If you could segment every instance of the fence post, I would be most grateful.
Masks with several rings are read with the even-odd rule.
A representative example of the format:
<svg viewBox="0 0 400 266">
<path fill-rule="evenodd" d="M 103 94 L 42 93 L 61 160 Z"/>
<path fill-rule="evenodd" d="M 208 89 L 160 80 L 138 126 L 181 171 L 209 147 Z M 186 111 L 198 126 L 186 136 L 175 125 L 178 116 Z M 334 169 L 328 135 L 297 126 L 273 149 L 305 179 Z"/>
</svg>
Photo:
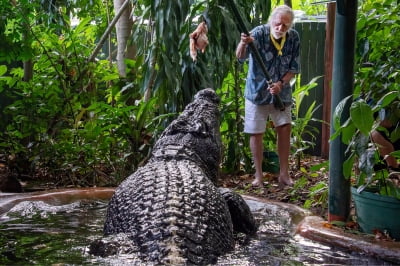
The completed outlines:
<svg viewBox="0 0 400 266">
<path fill-rule="evenodd" d="M 336 18 L 335 25 L 334 48 L 332 83 L 331 116 L 331 122 L 333 116 L 334 110 L 338 103 L 344 98 L 352 94 L 354 82 L 354 66 L 355 46 L 356 26 L 357 0 L 336 0 Z M 329 161 L 329 184 L 328 221 L 347 221 L 350 211 L 350 202 L 351 198 L 350 189 L 350 180 L 345 178 L 343 174 L 343 163 L 345 160 L 345 154 L 346 147 L 341 141 L 340 136 L 330 142 Z M 349 116 L 348 105 L 342 115 L 342 124 Z M 332 125 L 330 131 L 332 136 L 335 131 Z"/>
</svg>

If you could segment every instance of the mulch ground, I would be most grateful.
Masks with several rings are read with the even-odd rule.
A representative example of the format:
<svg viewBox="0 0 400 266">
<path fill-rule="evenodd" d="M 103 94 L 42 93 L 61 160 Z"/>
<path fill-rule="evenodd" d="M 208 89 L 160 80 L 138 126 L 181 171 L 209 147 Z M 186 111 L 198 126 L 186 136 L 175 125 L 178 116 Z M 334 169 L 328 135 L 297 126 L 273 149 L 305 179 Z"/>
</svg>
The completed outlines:
<svg viewBox="0 0 400 266">
<path fill-rule="evenodd" d="M 290 175 L 295 183 L 292 187 L 287 186 L 283 187 L 278 184 L 278 174 L 264 172 L 264 186 L 261 188 L 252 186 L 251 183 L 254 178 L 253 174 L 243 174 L 233 175 L 223 174 L 219 185 L 230 188 L 241 194 L 245 194 L 282 202 L 289 203 L 308 209 L 314 214 L 325 219 L 327 218 L 328 194 L 328 168 L 327 161 L 318 157 L 311 156 L 302 159 L 299 168 L 293 161 L 291 165 Z"/>
</svg>

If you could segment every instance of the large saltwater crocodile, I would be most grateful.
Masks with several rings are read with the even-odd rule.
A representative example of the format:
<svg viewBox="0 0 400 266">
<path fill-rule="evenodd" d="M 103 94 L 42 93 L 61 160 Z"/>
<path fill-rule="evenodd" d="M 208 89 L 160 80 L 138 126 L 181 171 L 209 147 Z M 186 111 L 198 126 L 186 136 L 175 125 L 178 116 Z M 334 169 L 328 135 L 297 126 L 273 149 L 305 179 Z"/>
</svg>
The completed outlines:
<svg viewBox="0 0 400 266">
<path fill-rule="evenodd" d="M 241 196 L 227 189 L 217 189 L 216 184 L 220 160 L 221 142 L 219 128 L 219 98 L 212 89 L 204 89 L 196 94 L 193 102 L 188 105 L 179 117 L 166 128 L 154 146 L 152 156 L 146 164 L 122 182 L 109 202 L 104 228 L 104 236 L 119 236 L 108 247 L 103 239 L 93 242 L 90 248 L 90 253 L 102 256 L 120 252 L 117 246 L 124 242 L 126 252 L 136 252 L 141 260 L 158 264 L 203 264 L 214 263 L 218 256 L 234 248 L 234 231 L 252 234 L 258 229 L 248 206 Z M 130 242 L 128 249 L 126 241 Z"/>
</svg>

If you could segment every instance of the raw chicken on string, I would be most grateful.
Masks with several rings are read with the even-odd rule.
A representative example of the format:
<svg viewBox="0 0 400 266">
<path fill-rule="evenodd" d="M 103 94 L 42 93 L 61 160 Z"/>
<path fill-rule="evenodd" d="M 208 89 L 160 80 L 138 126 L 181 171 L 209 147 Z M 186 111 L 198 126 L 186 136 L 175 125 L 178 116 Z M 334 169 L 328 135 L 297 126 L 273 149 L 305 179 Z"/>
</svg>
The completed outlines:
<svg viewBox="0 0 400 266">
<path fill-rule="evenodd" d="M 193 32 L 189 35 L 190 39 L 190 54 L 194 62 L 195 61 L 197 60 L 197 51 L 200 50 L 203 54 L 205 51 L 205 49 L 208 44 L 208 39 L 207 35 L 208 31 L 207 25 L 205 21 L 202 21 L 198 26 L 194 32 Z"/>
</svg>

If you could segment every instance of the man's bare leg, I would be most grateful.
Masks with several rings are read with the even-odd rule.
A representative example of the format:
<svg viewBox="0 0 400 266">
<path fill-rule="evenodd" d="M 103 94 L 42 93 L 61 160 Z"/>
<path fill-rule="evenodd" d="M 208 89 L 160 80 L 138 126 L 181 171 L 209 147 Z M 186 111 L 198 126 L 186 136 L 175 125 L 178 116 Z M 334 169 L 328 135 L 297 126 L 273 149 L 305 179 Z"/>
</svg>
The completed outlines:
<svg viewBox="0 0 400 266">
<path fill-rule="evenodd" d="M 285 185 L 293 185 L 293 180 L 290 178 L 289 173 L 289 164 L 290 142 L 291 126 L 290 124 L 286 124 L 276 128 L 277 134 L 277 143 L 278 153 L 280 165 L 280 174 L 278 180 L 280 184 Z"/>
<path fill-rule="evenodd" d="M 263 138 L 263 134 L 252 134 L 250 137 L 250 147 L 253 157 L 254 164 L 255 170 L 255 178 L 253 182 L 252 183 L 253 186 L 262 186 L 263 184 L 262 159 L 263 161 L 263 142 L 262 144 Z"/>
<path fill-rule="evenodd" d="M 400 167 L 399 166 L 399 165 L 396 158 L 390 155 L 390 153 L 394 151 L 394 148 L 392 143 L 390 142 L 385 138 L 383 136 L 380 132 L 374 130 L 371 134 L 372 139 L 377 145 L 380 154 L 384 159 L 389 167 L 396 168 Z"/>
</svg>

